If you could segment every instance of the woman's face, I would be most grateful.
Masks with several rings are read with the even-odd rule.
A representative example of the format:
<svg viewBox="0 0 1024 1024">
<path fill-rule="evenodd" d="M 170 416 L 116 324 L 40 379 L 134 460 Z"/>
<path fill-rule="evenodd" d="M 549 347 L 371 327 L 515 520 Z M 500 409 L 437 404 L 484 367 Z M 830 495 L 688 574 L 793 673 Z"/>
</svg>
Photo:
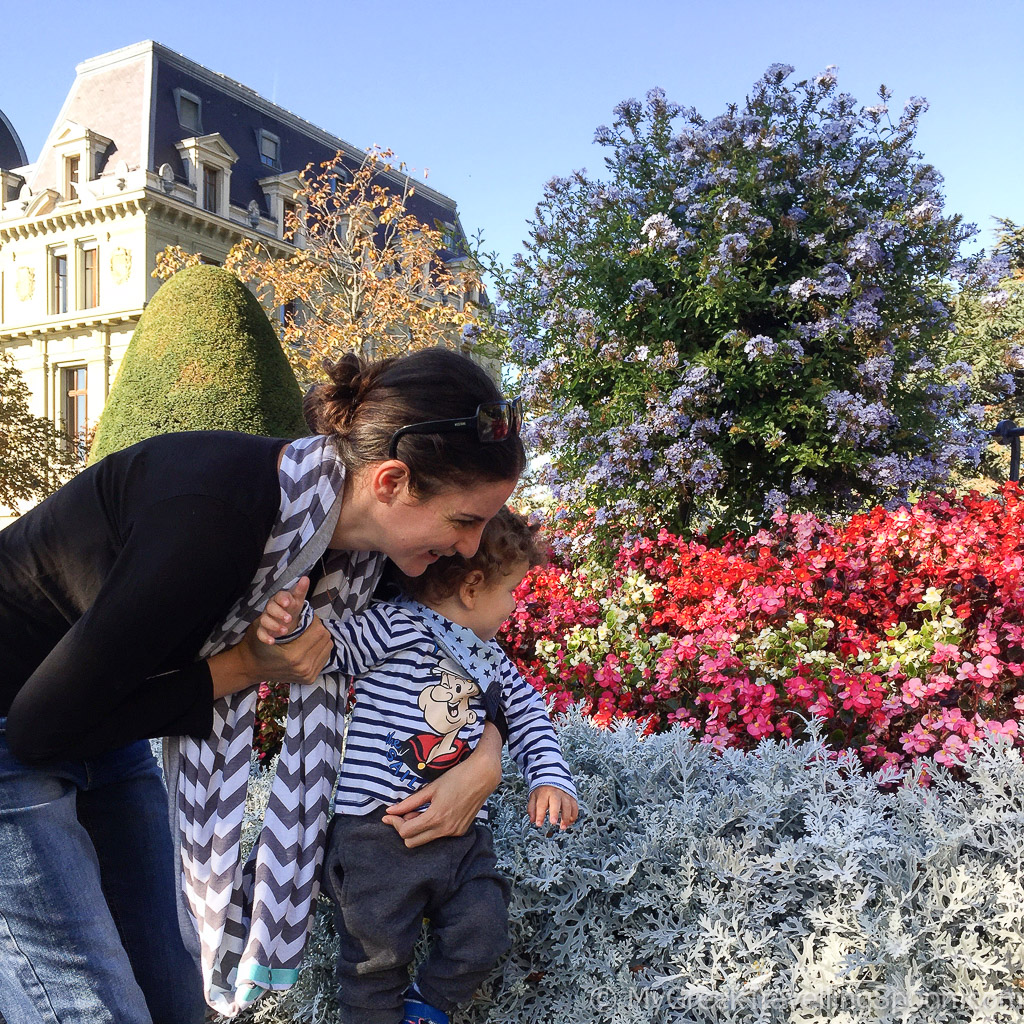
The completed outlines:
<svg viewBox="0 0 1024 1024">
<path fill-rule="evenodd" d="M 441 557 L 458 553 L 468 558 L 477 552 L 483 527 L 504 506 L 515 487 L 517 480 L 477 484 L 473 487 L 448 489 L 428 498 L 416 499 L 407 493 L 388 507 L 383 523 L 384 539 L 381 548 L 406 575 L 414 577 L 423 573 L 427 566 Z"/>
</svg>

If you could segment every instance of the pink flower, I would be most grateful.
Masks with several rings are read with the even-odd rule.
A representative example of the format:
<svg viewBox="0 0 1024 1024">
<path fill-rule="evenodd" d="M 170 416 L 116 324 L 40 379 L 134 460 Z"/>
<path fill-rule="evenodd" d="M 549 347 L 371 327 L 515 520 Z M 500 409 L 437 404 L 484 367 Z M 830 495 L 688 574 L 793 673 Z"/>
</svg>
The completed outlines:
<svg viewBox="0 0 1024 1024">
<path fill-rule="evenodd" d="M 900 739 L 901 744 L 908 753 L 926 753 L 932 749 L 935 741 L 935 736 L 923 729 L 919 722 L 909 731 L 904 733 Z"/>
<path fill-rule="evenodd" d="M 1001 722 L 996 720 L 990 720 L 985 723 L 985 729 L 994 736 L 1006 736 L 1015 739 L 1019 734 L 1019 727 L 1017 721 L 1012 719 Z"/>
<path fill-rule="evenodd" d="M 934 652 L 931 658 L 931 662 L 937 664 L 946 661 L 955 661 L 959 659 L 959 650 L 956 645 L 937 642 L 935 646 Z"/>
<path fill-rule="evenodd" d="M 977 666 L 977 672 L 980 677 L 987 679 L 993 679 L 1000 673 L 1001 667 L 1000 663 L 996 658 L 991 655 L 986 655 Z"/>
<path fill-rule="evenodd" d="M 922 680 L 918 677 L 914 677 L 903 682 L 902 693 L 904 701 L 910 708 L 917 708 L 926 695 L 926 691 Z"/>
</svg>

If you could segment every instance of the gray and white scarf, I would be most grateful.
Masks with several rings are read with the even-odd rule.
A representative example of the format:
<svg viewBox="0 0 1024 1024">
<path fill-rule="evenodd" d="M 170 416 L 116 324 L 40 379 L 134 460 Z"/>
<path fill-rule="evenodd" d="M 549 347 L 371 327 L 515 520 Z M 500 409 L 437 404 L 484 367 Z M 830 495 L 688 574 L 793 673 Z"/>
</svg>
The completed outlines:
<svg viewBox="0 0 1024 1024">
<path fill-rule="evenodd" d="M 285 989 L 295 982 L 315 900 L 324 853 L 328 808 L 340 760 L 345 694 L 323 676 L 313 685 L 291 686 L 285 737 L 261 832 L 245 864 L 240 860 L 240 840 L 249 776 L 257 694 L 255 686 L 214 702 L 214 728 L 208 740 L 178 737 L 164 739 L 164 764 L 168 787 L 172 830 L 180 853 L 179 918 L 186 943 L 200 961 L 207 1003 L 222 1014 L 233 1016 L 269 989 Z M 323 557 L 324 574 L 308 599 L 315 612 L 367 606 L 384 564 L 381 553 L 326 550 L 339 516 L 345 471 L 336 450 L 324 436 L 301 438 L 285 448 L 280 468 L 281 508 L 251 586 L 199 653 L 204 659 L 237 643 L 273 594 L 291 585 Z"/>
</svg>

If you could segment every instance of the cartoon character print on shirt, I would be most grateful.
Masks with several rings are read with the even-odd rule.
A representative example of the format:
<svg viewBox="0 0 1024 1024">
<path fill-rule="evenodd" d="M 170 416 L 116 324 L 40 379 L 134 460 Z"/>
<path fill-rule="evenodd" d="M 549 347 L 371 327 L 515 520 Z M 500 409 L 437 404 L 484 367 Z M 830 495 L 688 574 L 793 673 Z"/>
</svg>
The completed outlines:
<svg viewBox="0 0 1024 1024">
<path fill-rule="evenodd" d="M 445 771 L 464 760 L 471 752 L 469 745 L 457 735 L 460 730 L 477 722 L 479 715 L 469 704 L 482 693 L 478 684 L 464 675 L 464 670 L 448 662 L 441 665 L 438 681 L 432 682 L 419 693 L 418 704 L 431 731 L 414 735 L 401 742 L 395 751 L 396 757 L 416 775 L 427 782 L 435 780 Z"/>
</svg>

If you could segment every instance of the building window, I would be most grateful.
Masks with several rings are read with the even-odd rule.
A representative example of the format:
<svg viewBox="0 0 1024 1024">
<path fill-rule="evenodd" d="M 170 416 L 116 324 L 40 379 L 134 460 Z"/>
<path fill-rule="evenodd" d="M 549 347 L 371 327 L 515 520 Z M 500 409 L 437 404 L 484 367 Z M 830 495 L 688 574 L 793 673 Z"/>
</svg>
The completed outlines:
<svg viewBox="0 0 1024 1024">
<path fill-rule="evenodd" d="M 287 200 L 283 200 L 282 205 L 282 215 L 281 232 L 283 238 L 292 237 L 298 232 L 299 226 L 298 218 L 299 210 L 299 204 Z"/>
<path fill-rule="evenodd" d="M 94 243 L 83 246 L 80 251 L 81 267 L 82 294 L 80 308 L 93 308 L 99 306 L 99 273 L 98 248 Z"/>
<path fill-rule="evenodd" d="M 220 173 L 217 169 L 203 164 L 203 208 L 210 212 L 218 213 L 218 193 Z"/>
<path fill-rule="evenodd" d="M 277 307 L 278 319 L 282 332 L 290 325 L 295 323 L 297 319 L 298 307 L 295 300 L 289 300 L 289 301 Z"/>
<path fill-rule="evenodd" d="M 65 197 L 69 200 L 79 199 L 78 187 L 80 171 L 80 155 L 66 157 L 65 164 L 66 173 L 65 192 Z"/>
<path fill-rule="evenodd" d="M 87 400 L 87 368 L 83 366 L 61 368 L 62 415 L 64 432 L 71 446 L 75 449 L 80 461 L 84 461 L 88 453 L 87 437 L 88 431 Z"/>
<path fill-rule="evenodd" d="M 262 130 L 259 133 L 259 139 L 260 159 L 263 164 L 275 168 L 280 168 L 280 141 L 277 136 Z"/>
<path fill-rule="evenodd" d="M 195 133 L 201 133 L 202 129 L 201 108 L 201 101 L 198 96 L 181 89 L 175 89 L 174 94 L 179 125 Z"/>
<path fill-rule="evenodd" d="M 50 260 L 51 284 L 51 314 L 68 313 L 68 256 L 65 250 L 51 252 Z"/>
</svg>

